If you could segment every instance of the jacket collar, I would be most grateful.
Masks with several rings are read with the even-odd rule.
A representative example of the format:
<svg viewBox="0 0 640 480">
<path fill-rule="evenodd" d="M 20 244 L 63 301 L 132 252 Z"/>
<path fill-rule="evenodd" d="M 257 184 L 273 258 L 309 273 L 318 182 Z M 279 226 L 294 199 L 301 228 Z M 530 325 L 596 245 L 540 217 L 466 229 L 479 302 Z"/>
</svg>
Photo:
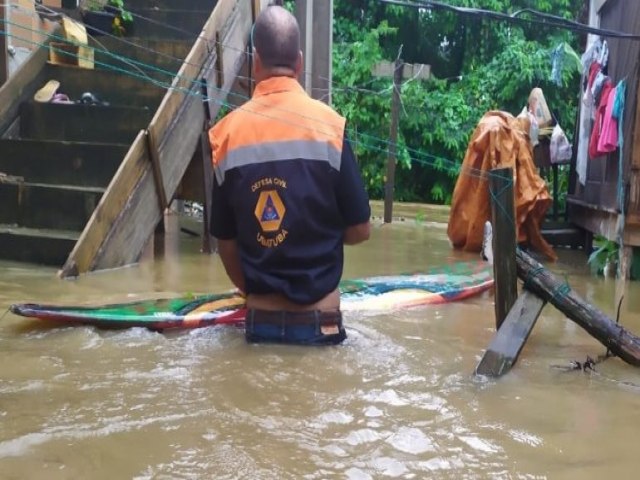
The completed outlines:
<svg viewBox="0 0 640 480">
<path fill-rule="evenodd" d="M 270 77 L 259 82 L 256 86 L 252 97 L 255 98 L 275 93 L 288 92 L 305 93 L 305 92 L 297 79 L 286 76 L 277 76 L 273 77 Z"/>
</svg>

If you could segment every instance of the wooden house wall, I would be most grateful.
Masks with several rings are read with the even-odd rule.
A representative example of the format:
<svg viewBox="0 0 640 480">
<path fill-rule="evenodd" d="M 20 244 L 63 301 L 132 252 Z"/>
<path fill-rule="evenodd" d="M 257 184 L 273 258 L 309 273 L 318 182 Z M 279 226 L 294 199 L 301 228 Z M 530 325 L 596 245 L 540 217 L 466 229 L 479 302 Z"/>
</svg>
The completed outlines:
<svg viewBox="0 0 640 480">
<path fill-rule="evenodd" d="M 609 155 L 588 160 L 586 184 L 581 186 L 576 177 L 571 197 L 577 201 L 569 217 L 571 221 L 595 233 L 611 237 L 613 232 L 619 210 L 618 200 L 619 154 L 615 152 Z M 625 189 L 629 195 L 632 173 L 632 158 L 636 125 L 638 84 L 640 69 L 640 41 L 614 38 L 606 38 L 609 48 L 608 74 L 615 85 L 622 79 L 626 79 L 626 98 L 623 131 L 624 136 L 623 161 Z M 600 23 L 599 27 L 603 29 L 636 34 L 640 34 L 640 2 L 630 2 L 626 0 L 607 0 L 599 11 Z M 640 195 L 637 202 L 630 202 L 625 209 L 632 219 L 640 209 Z M 638 145 L 636 155 L 640 155 L 640 138 Z"/>
</svg>

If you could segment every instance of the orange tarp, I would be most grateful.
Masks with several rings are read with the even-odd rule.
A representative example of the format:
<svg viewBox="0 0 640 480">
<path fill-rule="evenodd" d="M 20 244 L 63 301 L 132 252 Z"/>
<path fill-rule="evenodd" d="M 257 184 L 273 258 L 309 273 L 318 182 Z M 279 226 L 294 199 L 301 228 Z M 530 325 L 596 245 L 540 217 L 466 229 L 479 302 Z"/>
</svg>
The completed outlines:
<svg viewBox="0 0 640 480">
<path fill-rule="evenodd" d="M 533 159 L 533 151 L 528 135 L 529 125 L 528 120 L 514 117 L 508 113 L 499 111 L 492 111 L 485 114 L 478 125 L 467 148 L 461 171 L 454 190 L 448 228 L 448 235 L 454 247 L 466 251 L 479 252 L 482 246 L 484 223 L 491 218 L 491 202 L 489 194 L 488 172 L 492 169 L 511 167 L 514 172 L 514 188 L 516 216 L 516 231 L 518 243 L 524 243 L 553 260 L 557 258 L 552 248 L 541 235 L 540 226 L 546 212 L 552 201 L 544 181 L 538 174 Z"/>
</svg>

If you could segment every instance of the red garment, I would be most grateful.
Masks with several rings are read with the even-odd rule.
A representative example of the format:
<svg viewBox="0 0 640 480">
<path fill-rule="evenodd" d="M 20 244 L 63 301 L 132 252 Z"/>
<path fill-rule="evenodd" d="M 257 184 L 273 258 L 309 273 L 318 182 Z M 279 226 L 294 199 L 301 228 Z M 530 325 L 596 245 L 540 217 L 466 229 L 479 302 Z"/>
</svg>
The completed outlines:
<svg viewBox="0 0 640 480">
<path fill-rule="evenodd" d="M 598 144 L 602 130 L 603 122 L 605 115 L 609 95 L 613 87 L 613 85 L 610 79 L 606 79 L 603 84 L 599 103 L 596 112 L 595 122 L 591 134 L 589 145 L 589 158 L 593 159 L 602 155 L 598 150 Z"/>
<path fill-rule="evenodd" d="M 589 68 L 589 72 L 588 79 L 587 88 L 589 91 L 592 87 L 594 82 L 597 75 L 601 70 L 601 67 L 599 63 L 594 61 Z"/>
<path fill-rule="evenodd" d="M 618 148 L 618 120 L 613 116 L 614 105 L 617 94 L 617 88 L 613 88 L 610 92 L 607 100 L 605 114 L 603 120 L 602 128 L 598 144 L 598 154 L 603 155 L 613 152 Z"/>
</svg>

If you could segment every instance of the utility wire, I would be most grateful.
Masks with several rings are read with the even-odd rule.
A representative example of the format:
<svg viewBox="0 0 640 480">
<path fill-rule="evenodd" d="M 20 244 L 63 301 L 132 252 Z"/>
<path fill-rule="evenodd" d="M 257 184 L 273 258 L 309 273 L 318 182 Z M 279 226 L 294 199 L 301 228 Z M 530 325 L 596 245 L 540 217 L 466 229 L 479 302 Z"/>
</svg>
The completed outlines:
<svg viewBox="0 0 640 480">
<path fill-rule="evenodd" d="M 593 34 L 604 37 L 626 39 L 635 41 L 640 40 L 640 35 L 593 27 L 557 16 L 541 12 L 531 9 L 522 9 L 510 14 L 476 8 L 462 7 L 455 6 L 436 1 L 418 0 L 414 1 L 398 0 L 377 0 L 381 3 L 421 9 L 441 10 L 450 11 L 459 14 L 477 17 L 481 17 L 504 21 L 509 23 L 548 26 L 560 28 L 578 33 Z M 524 14 L 529 14 L 535 18 L 520 18 Z"/>
<path fill-rule="evenodd" d="M 414 149 L 404 145 L 411 161 L 422 165 L 429 166 L 453 173 L 463 173 L 483 179 L 487 178 L 487 173 L 479 169 L 469 168 L 462 168 L 460 164 L 451 160 Z M 193 85 L 189 88 L 172 85 L 150 79 L 146 76 L 101 62 L 95 62 L 106 70 L 112 70 L 145 81 L 150 81 L 155 85 L 165 89 L 178 92 L 186 96 L 196 97 L 200 101 L 213 101 L 222 106 L 233 110 L 238 109 L 243 110 L 244 106 L 237 106 L 231 103 L 215 98 L 206 98 L 198 90 L 200 84 L 195 80 L 190 81 Z M 352 137 L 357 137 L 357 144 L 369 150 L 386 154 L 391 142 L 382 138 L 360 132 L 347 127 L 347 133 Z M 324 131 L 319 127 L 300 127 L 299 123 L 270 115 L 251 112 L 250 113 L 291 125 L 292 127 L 303 128 L 331 135 L 331 132 Z M 322 121 L 294 111 L 286 111 L 282 109 L 277 109 L 278 111 L 310 120 L 325 126 Z M 215 87 L 209 86 L 215 91 L 228 95 L 236 96 L 246 100 L 251 98 L 244 95 L 231 92 Z M 9 36 L 20 38 L 35 45 L 42 47 L 47 45 L 29 39 L 9 34 Z M 54 48 L 60 54 L 78 58 L 79 56 L 63 50 Z"/>
<path fill-rule="evenodd" d="M 409 148 L 405 144 L 405 148 L 408 153 L 412 162 L 433 167 L 439 170 L 444 170 L 453 173 L 462 173 L 482 179 L 489 177 L 492 173 L 473 168 L 463 167 L 457 162 Z M 179 87 L 156 81 L 145 75 L 141 75 L 107 64 L 96 62 L 107 70 L 113 70 L 131 76 L 140 78 L 144 81 L 149 81 L 168 90 L 178 91 L 184 94 L 198 97 L 201 100 L 210 100 L 203 97 L 193 86 L 199 86 L 199 80 L 187 79 L 192 86 L 191 88 Z M 391 142 L 375 136 L 353 131 L 359 145 L 370 150 L 386 153 Z M 212 99 L 219 104 L 232 109 L 243 108 L 217 99 Z M 154 66 L 131 60 L 130 61 L 157 71 L 162 71 Z M 250 97 L 230 92 L 223 92 L 248 100 Z M 122 57 L 105 50 L 106 54 L 122 61 Z M 163 71 L 174 79 L 179 77 L 173 72 Z M 45 47 L 45 44 L 24 39 L 40 47 Z M 79 56 L 60 50 L 60 53 L 74 57 Z M 297 112 L 286 112 L 295 115 L 305 117 Z M 280 118 L 268 117 L 278 121 L 284 121 Z M 49 34 L 47 35 L 56 39 L 56 35 Z M 321 123 L 318 119 L 308 118 L 309 119 Z M 19 25 L 21 29 L 32 30 Z M 362 140 L 363 138 L 368 139 L 371 143 Z M 352 130 L 350 128 L 347 133 L 351 134 Z M 8 35 L 19 38 L 15 35 Z M 434 160 L 431 163 L 428 159 Z M 215 90 L 222 91 L 216 88 Z"/>
</svg>

